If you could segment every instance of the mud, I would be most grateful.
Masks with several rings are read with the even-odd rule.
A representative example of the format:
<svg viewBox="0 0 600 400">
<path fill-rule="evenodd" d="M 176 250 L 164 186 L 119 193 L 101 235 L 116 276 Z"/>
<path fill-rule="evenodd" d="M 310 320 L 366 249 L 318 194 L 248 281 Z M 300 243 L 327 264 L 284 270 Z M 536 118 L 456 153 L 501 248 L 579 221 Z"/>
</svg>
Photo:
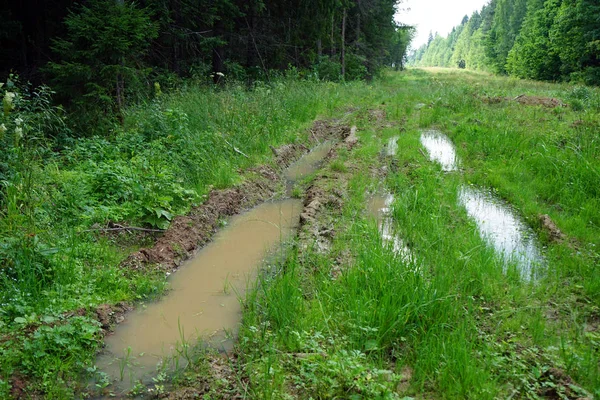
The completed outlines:
<svg viewBox="0 0 600 400">
<path fill-rule="evenodd" d="M 105 332 L 110 330 L 113 326 L 122 322 L 125 318 L 124 316 L 127 312 L 132 310 L 131 305 L 121 302 L 114 305 L 104 304 L 97 307 L 94 312 L 96 317 L 102 328 Z"/>
<path fill-rule="evenodd" d="M 330 175 L 322 175 L 316 178 L 307 191 L 304 203 L 304 207 L 300 216 L 301 229 L 298 236 L 301 253 L 311 247 L 319 253 L 324 253 L 330 250 L 333 239 L 336 233 L 334 227 L 336 218 L 339 214 L 343 206 L 346 195 L 347 180 L 345 179 L 344 174 L 337 173 Z"/>
<path fill-rule="evenodd" d="M 175 218 L 170 227 L 152 246 L 135 252 L 122 263 L 123 268 L 142 270 L 152 268 L 167 272 L 182 269 L 170 279 L 174 290 L 163 299 L 129 313 L 126 320 L 123 314 L 130 309 L 128 305 L 101 305 L 95 312 L 104 330 L 109 331 L 114 325 L 122 322 L 117 334 L 106 337 L 107 349 L 98 364 L 115 379 L 120 365 L 127 364 L 129 382 L 151 376 L 159 359 L 171 359 L 181 352 L 181 340 L 191 344 L 200 337 L 215 347 L 231 347 L 230 334 L 235 332 L 241 313 L 239 298 L 243 296 L 248 280 L 262 261 L 266 250 L 276 242 L 283 240 L 302 222 L 304 232 L 315 232 L 319 238 L 334 234 L 315 222 L 322 206 L 341 206 L 341 192 L 337 189 L 328 198 L 323 198 L 317 189 L 308 190 L 305 204 L 301 207 L 299 200 L 287 200 L 277 203 L 265 202 L 281 189 L 287 177 L 274 168 L 262 166 L 249 170 L 244 183 L 234 188 L 210 192 L 204 204 L 195 208 L 187 215 Z M 322 144 L 325 139 L 339 141 L 338 146 L 352 147 L 357 144 L 356 129 L 326 121 L 317 121 L 310 131 L 312 139 Z M 294 165 L 295 159 L 306 152 L 307 148 L 301 145 L 287 145 L 273 150 L 278 168 Z M 318 168 L 321 159 L 335 157 L 331 143 L 325 143 L 326 154 L 308 154 L 304 163 L 298 163 L 299 169 Z M 211 243 L 207 244 L 226 219 L 234 215 L 229 227 L 219 232 Z M 246 240 L 254 242 L 252 258 L 242 251 Z M 224 235 L 241 231 L 245 237 L 232 240 L 223 239 Z M 261 242 L 261 231 L 271 231 L 266 242 Z M 181 265 L 206 243 L 195 259 Z M 274 210 L 278 203 L 280 208 L 267 216 L 260 211 L 264 209 Z M 244 271 L 228 270 L 238 261 Z M 234 216 L 259 203 L 263 204 L 240 216 Z M 214 259 L 221 256 L 235 258 L 239 261 Z M 224 241 L 229 242 L 230 250 L 219 247 Z M 120 357 L 124 348 L 129 349 L 126 357 Z M 226 273 L 214 279 L 211 275 Z M 288 181 L 299 176 L 287 176 Z M 197 319 L 205 321 L 198 325 Z"/>
<path fill-rule="evenodd" d="M 205 203 L 195 208 L 187 215 L 175 217 L 170 226 L 161 237 L 157 239 L 153 246 L 142 249 L 132 254 L 121 263 L 121 267 L 130 269 L 139 270 L 150 268 L 171 272 L 175 270 L 199 248 L 208 242 L 216 231 L 220 220 L 240 213 L 272 197 L 284 182 L 277 170 L 268 166 L 259 166 L 250 170 L 244 183 L 233 188 L 221 190 L 214 190 L 209 194 Z M 316 121 L 308 132 L 313 143 L 320 143 L 326 140 L 341 140 L 351 135 L 351 128 L 346 125 L 341 125 L 335 121 Z M 282 169 L 287 167 L 309 150 L 306 146 L 298 144 L 282 146 L 273 150 L 278 168 Z"/>
<path fill-rule="evenodd" d="M 204 204 L 194 209 L 187 215 L 175 217 L 164 235 L 157 240 L 153 247 L 141 249 L 128 257 L 120 266 L 132 269 L 143 269 L 149 267 L 157 268 L 169 272 L 178 268 L 182 262 L 191 256 L 195 250 L 209 241 L 216 231 L 219 220 L 239 213 L 273 196 L 276 190 L 278 182 L 272 178 L 279 175 L 270 167 L 263 166 L 256 169 L 254 178 L 234 188 L 212 191 Z"/>
<path fill-rule="evenodd" d="M 549 215 L 545 214 L 543 215 L 539 215 L 539 219 L 540 223 L 542 229 L 547 232 L 550 240 L 556 242 L 562 242 L 566 239 L 566 235 L 563 234 L 556 224 L 552 220 Z"/>
<path fill-rule="evenodd" d="M 145 383 L 154 374 L 157 366 L 178 356 L 180 365 L 186 362 L 184 355 L 186 343 L 193 347 L 199 339 L 214 348 L 230 350 L 241 316 L 240 298 L 244 298 L 245 292 L 269 249 L 286 240 L 297 227 L 301 208 L 301 200 L 289 199 L 275 202 L 266 202 L 241 215 L 235 217 L 194 258 L 187 262 L 170 279 L 171 292 L 157 302 L 149 304 L 130 313 L 114 334 L 105 338 L 106 348 L 96 364 L 115 381 L 123 380 L 122 363 L 127 362 L 126 377 L 121 387 L 129 388 L 128 382 L 141 380 Z"/>
<path fill-rule="evenodd" d="M 536 106 L 540 106 L 548 108 L 566 107 L 567 105 L 559 99 L 555 98 L 536 96 L 531 96 L 522 94 L 513 98 L 509 97 L 495 96 L 486 96 L 480 97 L 481 101 L 488 104 L 496 104 L 504 102 L 509 102 L 513 101 L 523 105 Z"/>
</svg>

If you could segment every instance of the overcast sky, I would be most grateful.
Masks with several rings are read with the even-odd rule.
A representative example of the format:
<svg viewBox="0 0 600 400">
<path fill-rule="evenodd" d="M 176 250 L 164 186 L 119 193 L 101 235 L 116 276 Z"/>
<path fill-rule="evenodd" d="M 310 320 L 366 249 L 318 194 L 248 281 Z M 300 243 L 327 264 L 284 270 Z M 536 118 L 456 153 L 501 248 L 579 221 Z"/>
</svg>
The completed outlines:
<svg viewBox="0 0 600 400">
<path fill-rule="evenodd" d="M 489 0 L 405 0 L 399 5 L 400 11 L 396 18 L 397 21 L 408 25 L 413 25 L 417 26 L 417 35 L 413 41 L 412 47 L 417 48 L 426 42 L 430 31 L 439 33 L 444 36 L 448 34 L 452 28 L 460 23 L 465 14 L 469 16 L 476 10 L 480 10 L 483 5 L 489 2 Z"/>
</svg>

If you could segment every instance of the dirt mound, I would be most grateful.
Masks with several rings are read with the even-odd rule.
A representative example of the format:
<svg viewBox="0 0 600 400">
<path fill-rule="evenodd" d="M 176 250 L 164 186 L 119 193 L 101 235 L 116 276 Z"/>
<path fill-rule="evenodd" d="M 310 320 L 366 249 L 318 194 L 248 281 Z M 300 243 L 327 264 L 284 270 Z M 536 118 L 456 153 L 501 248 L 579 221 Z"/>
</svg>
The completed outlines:
<svg viewBox="0 0 600 400">
<path fill-rule="evenodd" d="M 96 308 L 95 312 L 97 320 L 99 321 L 103 330 L 107 331 L 111 330 L 114 325 L 118 324 L 124 320 L 124 314 L 133 308 L 128 304 L 123 302 L 121 302 L 114 305 L 104 304 L 101 305 Z"/>
<path fill-rule="evenodd" d="M 560 242 L 565 241 L 566 237 L 552 220 L 549 215 L 545 214 L 543 215 L 539 215 L 539 219 L 542 229 L 548 233 L 551 241 Z"/>
<path fill-rule="evenodd" d="M 158 239 L 153 247 L 142 249 L 130 255 L 121 265 L 126 268 L 139 269 L 152 265 L 165 271 L 173 271 L 199 247 L 208 242 L 215 232 L 220 219 L 234 215 L 261 202 L 272 196 L 275 192 L 278 180 L 278 173 L 270 167 L 262 166 L 254 169 L 255 175 L 244 183 L 234 188 L 212 191 L 203 205 L 195 208 L 187 215 L 176 217 L 167 231 Z"/>
<path fill-rule="evenodd" d="M 480 97 L 480 100 L 488 104 L 497 104 L 502 102 L 511 101 L 515 101 L 523 105 L 537 106 L 538 105 L 549 108 L 566 107 L 567 105 L 559 99 L 555 98 L 544 97 L 538 96 L 531 96 L 522 94 L 513 98 L 509 97 L 495 96 L 486 96 Z"/>
<path fill-rule="evenodd" d="M 276 169 L 266 166 L 259 166 L 249 170 L 247 179 L 244 183 L 233 188 L 211 191 L 205 203 L 195 208 L 188 215 L 175 217 L 170 226 L 152 247 L 143 248 L 132 254 L 121 263 L 121 267 L 137 270 L 152 267 L 168 272 L 175 270 L 199 248 L 208 242 L 216 231 L 221 219 L 235 215 L 260 203 L 273 196 L 279 186 L 283 181 Z M 358 139 L 354 131 L 346 125 L 341 125 L 335 121 L 316 121 L 310 129 L 310 137 L 313 142 L 321 142 L 328 139 L 342 140 L 351 137 L 346 145 L 351 146 L 355 145 Z M 301 144 L 287 144 L 277 148 L 271 147 L 274 154 L 279 168 L 286 168 L 309 149 Z"/>
<path fill-rule="evenodd" d="M 334 224 L 335 220 L 341 211 L 346 195 L 347 180 L 343 173 L 336 173 L 332 174 L 327 171 L 320 174 L 313 182 L 307 190 L 304 203 L 304 208 L 300 216 L 300 230 L 298 236 L 301 250 L 306 250 L 311 247 L 318 252 L 325 252 L 330 250 L 332 241 L 335 235 Z M 328 155 L 327 160 L 335 159 L 336 155 L 335 147 Z M 340 146 L 348 145 L 344 142 L 338 145 Z"/>
<path fill-rule="evenodd" d="M 350 132 L 344 141 L 348 148 L 350 149 L 354 147 L 358 142 L 359 139 L 356 133 L 357 133 L 357 128 L 356 126 L 352 126 Z"/>
<path fill-rule="evenodd" d="M 309 151 L 307 147 L 301 144 L 287 144 L 277 148 L 270 146 L 272 151 L 275 156 L 277 165 L 283 167 L 287 167 L 291 165 L 300 155 Z"/>
<path fill-rule="evenodd" d="M 338 121 L 316 121 L 313 125 L 310 130 L 310 136 L 311 140 L 318 142 L 328 139 L 343 139 L 349 135 L 351 128 L 346 125 L 341 125 L 336 122 Z"/>
</svg>

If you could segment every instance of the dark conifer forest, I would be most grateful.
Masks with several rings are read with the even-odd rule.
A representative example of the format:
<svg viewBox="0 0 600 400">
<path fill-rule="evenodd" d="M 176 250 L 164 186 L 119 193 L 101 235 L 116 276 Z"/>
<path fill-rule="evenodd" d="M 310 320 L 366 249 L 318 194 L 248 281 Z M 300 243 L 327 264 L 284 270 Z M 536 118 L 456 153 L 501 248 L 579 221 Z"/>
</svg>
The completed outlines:
<svg viewBox="0 0 600 400">
<path fill-rule="evenodd" d="M 46 83 L 56 91 L 60 102 L 80 111 L 118 111 L 127 103 L 148 95 L 154 88 L 155 81 L 164 86 L 174 85 L 181 77 L 224 82 L 224 78 L 242 81 L 269 80 L 275 72 L 292 68 L 312 72 L 322 80 L 349 80 L 370 78 L 386 65 L 401 65 L 410 37 L 410 28 L 399 26 L 394 20 L 397 2 L 393 0 L 323 0 L 293 1 L 253 0 L 144 0 L 136 2 L 114 0 L 52 1 L 25 0 L 9 2 L 0 16 L 0 72 L 4 75 L 12 71 L 34 84 Z"/>
</svg>

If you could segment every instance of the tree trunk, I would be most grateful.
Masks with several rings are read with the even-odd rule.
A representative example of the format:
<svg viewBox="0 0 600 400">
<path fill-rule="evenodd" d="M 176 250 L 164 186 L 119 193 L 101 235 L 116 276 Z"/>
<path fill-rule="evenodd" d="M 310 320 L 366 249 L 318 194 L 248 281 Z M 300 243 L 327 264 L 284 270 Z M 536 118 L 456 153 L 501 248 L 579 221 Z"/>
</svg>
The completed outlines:
<svg viewBox="0 0 600 400">
<path fill-rule="evenodd" d="M 345 79 L 346 66 L 345 63 L 345 37 L 346 23 L 347 11 L 344 7 L 342 19 L 341 41 L 341 56 L 340 60 L 341 64 L 341 71 L 342 79 Z"/>
<path fill-rule="evenodd" d="M 331 48 L 330 50 L 331 56 L 335 56 L 336 52 L 335 40 L 334 35 L 335 17 L 334 13 L 332 13 L 331 22 L 331 34 L 330 38 Z"/>
<path fill-rule="evenodd" d="M 215 84 L 220 83 L 224 83 L 222 78 L 224 69 L 223 52 L 223 46 L 220 44 L 218 44 L 213 47 L 212 56 L 212 63 L 213 81 Z M 214 20 L 213 29 L 213 35 L 220 39 L 223 32 L 223 24 L 222 19 L 218 18 Z"/>
<path fill-rule="evenodd" d="M 247 17 L 248 33 L 246 45 L 246 52 L 247 50 L 246 59 L 246 67 L 249 68 L 256 67 L 257 53 L 254 43 L 253 39 L 254 35 L 254 28 L 255 26 L 254 11 L 252 7 L 249 14 Z"/>
<path fill-rule="evenodd" d="M 356 35 L 356 39 L 355 46 L 357 50 L 359 47 L 360 36 L 361 30 L 361 0 L 357 0 L 357 16 Z"/>
<path fill-rule="evenodd" d="M 182 21 L 181 2 L 178 0 L 174 2 L 174 24 L 171 24 L 172 34 L 174 35 L 175 39 L 172 50 L 172 66 L 173 70 L 177 75 L 181 74 L 180 62 L 181 54 L 181 49 L 180 38 L 175 33 L 179 30 L 182 25 Z"/>
<path fill-rule="evenodd" d="M 322 56 L 322 43 L 321 39 L 318 39 L 316 43 L 317 49 L 317 53 L 319 58 L 323 57 Z"/>
</svg>

